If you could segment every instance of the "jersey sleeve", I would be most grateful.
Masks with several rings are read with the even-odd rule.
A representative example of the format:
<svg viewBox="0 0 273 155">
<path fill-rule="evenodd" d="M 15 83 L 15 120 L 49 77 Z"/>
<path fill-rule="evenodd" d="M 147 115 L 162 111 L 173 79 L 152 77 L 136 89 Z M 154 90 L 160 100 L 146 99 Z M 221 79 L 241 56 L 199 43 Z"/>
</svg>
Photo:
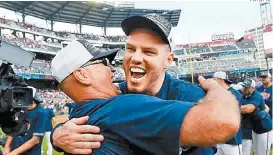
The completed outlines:
<svg viewBox="0 0 273 155">
<path fill-rule="evenodd" d="M 260 101 L 260 105 L 259 106 L 260 110 L 265 110 L 265 102 L 263 98 L 261 96 Z"/>
<path fill-rule="evenodd" d="M 51 120 L 54 116 L 55 118 L 55 115 L 53 111 L 54 110 L 48 109 L 49 115 Z"/>
<path fill-rule="evenodd" d="M 248 104 L 252 104 L 256 107 L 254 108 L 261 108 L 261 110 L 265 108 L 264 102 L 263 98 L 259 96 L 261 94 L 257 94 L 254 96 L 250 98 L 252 99 L 250 99 Z"/>
<path fill-rule="evenodd" d="M 156 154 L 178 154 L 179 150 L 180 129 L 183 122 L 185 116 L 189 110 L 194 104 L 186 102 L 160 100 L 160 99 L 154 97 L 150 97 L 143 95 L 126 95 L 126 97 L 121 97 L 115 100 L 114 103 L 108 105 L 118 107 L 118 112 L 115 110 L 110 111 L 108 115 L 107 124 L 115 133 L 124 137 L 130 142 L 146 150 L 148 150 Z"/>
<path fill-rule="evenodd" d="M 183 101 L 192 102 L 196 103 L 206 95 L 204 90 L 196 85 L 192 85 L 186 86 L 181 85 L 177 87 L 177 92 L 175 95 L 174 93 L 176 100 Z"/>
<path fill-rule="evenodd" d="M 37 112 L 35 117 L 35 121 L 32 125 L 33 131 L 33 136 L 43 136 L 45 132 L 46 124 L 46 118 L 47 116 L 46 111 L 40 111 L 38 112 Z"/>
</svg>

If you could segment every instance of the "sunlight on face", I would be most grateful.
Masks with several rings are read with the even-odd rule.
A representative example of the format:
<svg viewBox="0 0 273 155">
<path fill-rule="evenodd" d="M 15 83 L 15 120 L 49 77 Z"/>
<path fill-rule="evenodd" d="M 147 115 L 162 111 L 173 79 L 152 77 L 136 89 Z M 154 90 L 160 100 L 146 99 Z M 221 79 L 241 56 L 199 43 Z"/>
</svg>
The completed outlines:
<svg viewBox="0 0 273 155">
<path fill-rule="evenodd" d="M 142 93 L 149 92 L 156 85 L 161 81 L 157 80 L 165 76 L 165 70 L 166 66 L 170 63 L 168 60 L 169 55 L 171 54 L 168 44 L 164 43 L 156 34 L 150 31 L 142 29 L 138 29 L 130 33 L 127 41 L 125 55 L 124 53 L 123 66 L 125 71 L 127 84 L 129 91 L 138 93 Z"/>
</svg>

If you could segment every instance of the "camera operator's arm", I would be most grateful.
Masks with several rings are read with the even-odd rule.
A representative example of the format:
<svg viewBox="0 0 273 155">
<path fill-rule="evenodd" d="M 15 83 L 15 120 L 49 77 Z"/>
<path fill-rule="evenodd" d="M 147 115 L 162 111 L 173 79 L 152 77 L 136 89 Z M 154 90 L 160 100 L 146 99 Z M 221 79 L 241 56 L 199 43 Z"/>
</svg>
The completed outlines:
<svg viewBox="0 0 273 155">
<path fill-rule="evenodd" d="M 7 138 L 4 148 L 3 154 L 5 155 L 9 153 L 10 153 L 11 148 L 10 148 L 13 138 L 12 136 L 7 136 Z"/>
<path fill-rule="evenodd" d="M 55 125 L 56 120 L 54 116 L 52 119 L 52 124 Z"/>
<path fill-rule="evenodd" d="M 34 145 L 38 144 L 40 140 L 40 136 L 33 136 L 32 138 L 19 147 L 14 150 L 8 154 L 6 155 L 17 155 L 25 152 L 32 148 Z"/>
</svg>

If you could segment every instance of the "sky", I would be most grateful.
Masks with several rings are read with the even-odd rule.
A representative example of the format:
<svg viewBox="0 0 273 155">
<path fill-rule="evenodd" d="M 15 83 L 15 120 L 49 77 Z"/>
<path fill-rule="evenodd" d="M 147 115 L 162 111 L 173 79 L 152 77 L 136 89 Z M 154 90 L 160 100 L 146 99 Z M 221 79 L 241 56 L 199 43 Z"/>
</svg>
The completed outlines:
<svg viewBox="0 0 273 155">
<path fill-rule="evenodd" d="M 175 43 L 178 44 L 194 43 L 211 41 L 211 36 L 216 33 L 221 34 L 228 32 L 234 33 L 236 40 L 244 35 L 246 30 L 261 26 L 261 22 L 260 7 L 258 0 L 215 0 L 207 1 L 203 0 L 195 1 L 197 0 L 173 1 L 160 1 L 135 1 L 135 8 L 152 9 L 164 9 L 168 10 L 177 9 L 181 9 L 181 13 L 178 25 L 171 30 L 171 35 Z M 79 32 L 79 29 L 75 25 L 63 23 L 57 23 L 57 21 L 54 25 L 54 30 L 59 31 L 65 31 Z M 50 24 L 43 20 L 38 19 L 33 17 L 27 16 L 26 18 L 26 22 L 42 27 L 50 29 Z M 8 18 L 21 21 L 21 16 L 17 13 L 0 8 L 0 17 L 4 16 Z M 94 27 L 87 26 L 83 26 L 82 31 L 85 33 L 89 33 L 102 34 L 102 29 Z M 109 35 L 124 34 L 120 28 L 110 28 L 106 31 Z"/>
</svg>

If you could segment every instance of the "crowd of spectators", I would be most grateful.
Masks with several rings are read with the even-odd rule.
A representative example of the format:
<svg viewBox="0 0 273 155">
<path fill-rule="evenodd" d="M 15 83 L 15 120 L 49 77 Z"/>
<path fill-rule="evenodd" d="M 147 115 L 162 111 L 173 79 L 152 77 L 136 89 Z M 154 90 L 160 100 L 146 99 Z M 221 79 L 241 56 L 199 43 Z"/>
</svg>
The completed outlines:
<svg viewBox="0 0 273 155">
<path fill-rule="evenodd" d="M 192 63 L 192 68 L 194 69 L 194 73 L 201 73 L 217 71 L 226 71 L 240 69 L 253 68 L 255 67 L 255 63 L 254 63 L 248 59 L 241 58 L 238 58 L 234 59 L 224 59 L 216 61 L 196 61 Z M 181 61 L 183 62 L 179 64 L 179 67 L 185 72 L 190 73 L 190 63 L 185 62 Z"/>
<path fill-rule="evenodd" d="M 227 55 L 211 56 L 203 56 L 197 57 L 187 58 L 183 58 L 179 61 L 180 63 L 184 62 L 184 63 L 192 61 L 192 62 L 201 61 L 199 62 L 205 61 L 220 60 L 231 59 L 235 57 L 235 55 L 233 54 L 229 54 L 231 55 Z M 254 56 L 250 54 L 252 53 L 239 53 L 241 54 L 236 54 L 236 58 L 251 58 Z"/>
<path fill-rule="evenodd" d="M 65 106 L 67 102 L 68 103 L 72 103 L 74 101 L 71 99 L 61 91 L 50 89 L 38 89 L 37 92 L 37 97 L 43 101 L 43 103 L 45 103 L 47 107 L 53 109 L 54 112 L 56 113 L 63 114 L 67 112 L 68 110 L 69 109 Z"/>
<path fill-rule="evenodd" d="M 38 74 L 51 75 L 50 68 L 50 62 L 45 60 L 39 60 L 37 59 L 32 62 L 31 67 L 27 68 L 20 66 L 13 65 L 13 69 L 15 73 L 19 73 L 32 74 Z"/>
<path fill-rule="evenodd" d="M 3 18 L 0 18 L 0 23 L 8 25 L 12 27 L 14 27 L 27 30 L 30 31 L 38 32 L 47 36 L 57 37 L 61 37 L 67 39 L 72 39 L 70 40 L 77 39 L 82 39 L 98 41 L 104 41 L 117 42 L 121 42 L 125 41 L 127 37 L 124 35 L 108 36 L 98 35 L 90 33 L 81 34 L 77 33 L 70 32 L 66 31 L 62 31 L 58 32 L 52 31 L 51 30 L 39 27 L 33 24 L 24 23 L 17 21 L 6 19 L 5 17 L 1 17 Z"/>
<path fill-rule="evenodd" d="M 231 45 L 233 44 L 229 45 L 225 45 L 211 46 L 211 49 L 216 52 L 221 51 L 225 51 L 236 50 L 238 49 L 234 46 L 236 45 Z"/>
<path fill-rule="evenodd" d="M 191 46 L 191 52 L 189 48 L 185 48 L 187 54 L 191 54 L 190 53 L 194 54 L 205 53 L 212 52 L 209 47 L 208 45 L 202 45 L 198 46 Z"/>
<path fill-rule="evenodd" d="M 26 38 L 20 38 L 15 36 L 9 35 L 2 35 L 2 39 L 7 42 L 11 43 L 11 44 L 19 46 L 23 48 L 34 49 L 32 50 L 36 49 L 45 51 L 50 52 L 55 52 L 55 53 L 59 51 L 61 48 L 50 46 L 49 46 L 45 44 L 44 45 L 44 41 L 38 41 Z"/>
<path fill-rule="evenodd" d="M 175 55 L 181 55 L 188 54 L 186 55 L 194 54 L 209 53 L 218 52 L 222 52 L 235 50 L 248 49 L 252 48 L 256 48 L 256 46 L 253 40 L 247 39 L 240 42 L 232 43 L 225 45 L 201 45 L 191 46 L 191 51 L 188 46 L 184 46 L 183 48 L 179 49 L 177 49 L 173 51 Z"/>
<path fill-rule="evenodd" d="M 35 74 L 40 74 L 47 75 L 51 75 L 50 68 L 50 61 L 35 59 L 32 63 L 30 67 L 31 68 L 27 68 L 20 66 L 13 65 L 13 69 L 15 72 L 16 73 Z M 114 75 L 115 79 L 120 79 L 124 80 L 125 78 L 125 74 L 122 68 L 120 67 L 114 67 L 116 71 L 115 71 Z"/>
<path fill-rule="evenodd" d="M 241 49 L 242 49 L 256 48 L 255 42 L 253 40 L 249 39 L 245 39 L 241 42 L 237 42 L 235 43 L 237 46 L 238 47 Z"/>
</svg>

